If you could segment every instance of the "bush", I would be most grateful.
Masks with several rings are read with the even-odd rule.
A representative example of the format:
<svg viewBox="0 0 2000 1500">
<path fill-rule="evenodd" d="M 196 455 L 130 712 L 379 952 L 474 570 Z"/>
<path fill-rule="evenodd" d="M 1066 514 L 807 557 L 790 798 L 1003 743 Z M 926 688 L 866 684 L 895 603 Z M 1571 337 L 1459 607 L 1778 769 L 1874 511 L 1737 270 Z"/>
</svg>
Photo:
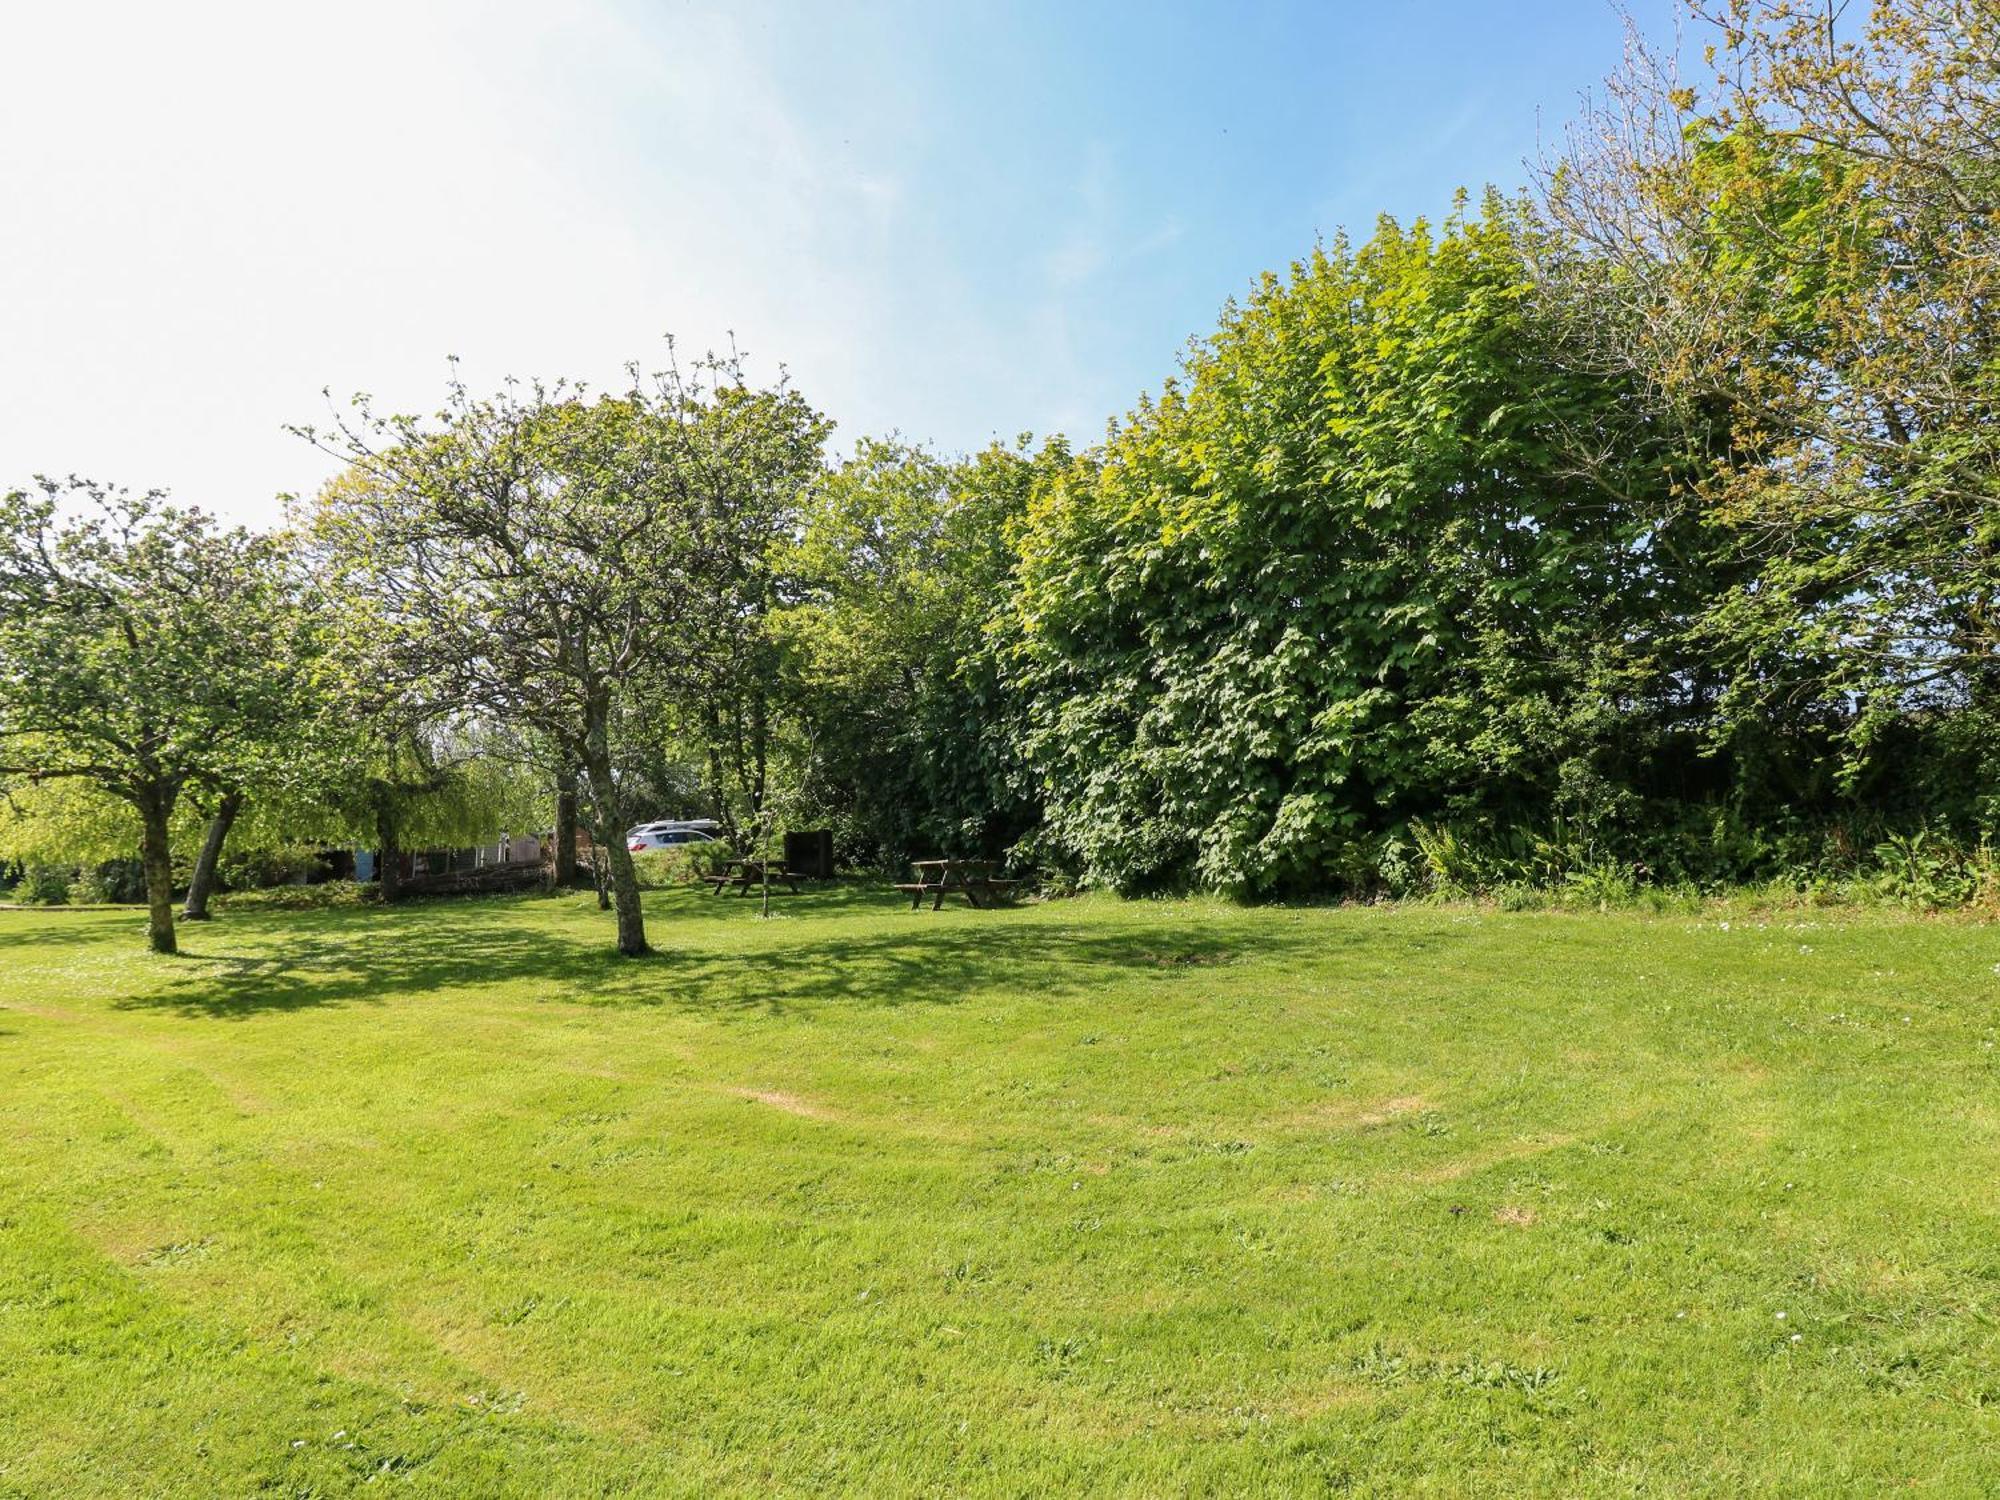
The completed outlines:
<svg viewBox="0 0 2000 1500">
<path fill-rule="evenodd" d="M 646 850 L 634 855 L 634 865 L 642 888 L 662 888 L 695 883 L 712 874 L 720 874 L 734 854 L 733 848 L 724 841 L 680 845 L 664 849 Z"/>
<path fill-rule="evenodd" d="M 323 868 L 318 851 L 312 847 L 298 846 L 225 854 L 218 867 L 219 884 L 225 889 L 240 891 L 298 883 L 308 879 Z"/>
<path fill-rule="evenodd" d="M 115 898 L 97 867 L 85 866 L 79 870 L 67 889 L 67 904 L 78 905 L 92 905 L 115 904 Z"/>
<path fill-rule="evenodd" d="M 1969 849 L 1932 830 L 1920 830 L 1912 835 L 1893 835 L 1876 846 L 1874 853 L 1879 870 L 1874 883 L 1878 892 L 1889 899 L 1924 909 L 1993 903 L 2000 866 L 1991 843 L 1983 842 Z"/>
<path fill-rule="evenodd" d="M 73 904 L 85 905 L 106 904 L 136 904 L 146 902 L 146 895 L 143 866 L 137 859 L 120 859 L 84 866 L 69 885 L 68 899 Z"/>
<path fill-rule="evenodd" d="M 1638 882 L 1631 868 L 1607 861 L 1570 871 L 1564 876 L 1560 887 L 1565 904 L 1603 911 L 1630 904 L 1638 894 Z"/>
<path fill-rule="evenodd" d="M 25 904 L 40 905 L 61 905 L 68 903 L 73 871 L 72 867 L 62 866 L 27 865 L 12 892 L 12 899 Z"/>
<path fill-rule="evenodd" d="M 1560 819 L 1544 830 L 1412 823 L 1406 836 L 1392 836 L 1381 845 L 1375 886 L 1395 898 L 1443 901 L 1490 900 L 1509 911 L 1555 906 L 1582 911 L 1642 906 L 1661 913 L 1694 911 L 1716 895 L 1782 907 L 1888 902 L 1929 911 L 1963 908 L 2000 910 L 2000 853 L 1989 835 L 1969 838 L 1937 825 L 1910 833 L 1879 833 L 1870 840 L 1854 825 L 1799 826 L 1751 839 L 1724 817 L 1619 840 L 1585 837 Z"/>
<path fill-rule="evenodd" d="M 361 905 L 372 902 L 377 898 L 377 888 L 374 884 L 363 885 L 350 880 L 337 880 L 311 885 L 281 885 L 217 896 L 216 905 L 230 909 L 307 910 Z"/>
</svg>

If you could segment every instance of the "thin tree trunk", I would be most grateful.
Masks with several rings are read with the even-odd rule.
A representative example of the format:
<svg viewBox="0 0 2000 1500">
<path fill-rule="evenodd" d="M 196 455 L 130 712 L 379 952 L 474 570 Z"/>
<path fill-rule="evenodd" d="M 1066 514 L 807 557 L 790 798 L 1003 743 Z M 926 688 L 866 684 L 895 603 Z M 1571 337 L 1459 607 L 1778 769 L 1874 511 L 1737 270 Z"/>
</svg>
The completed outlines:
<svg viewBox="0 0 2000 1500">
<path fill-rule="evenodd" d="M 393 904 L 400 900 L 401 892 L 400 862 L 401 852 L 395 818 L 385 799 L 376 812 L 377 844 L 377 870 L 379 898 L 385 904 Z"/>
<path fill-rule="evenodd" d="M 209 919 L 208 903 L 214 884 L 217 865 L 228 834 L 240 810 L 242 799 L 241 792 L 231 790 L 224 795 L 209 823 L 203 845 L 193 869 L 182 913 L 183 920 L 197 921 Z"/>
<path fill-rule="evenodd" d="M 717 809 L 717 814 L 727 841 L 738 854 L 747 855 L 749 850 L 732 813 L 722 757 L 718 744 L 720 732 L 719 718 L 711 707 L 705 717 L 708 738 L 707 755 L 710 781 Z"/>
<path fill-rule="evenodd" d="M 752 811 L 760 816 L 763 812 L 767 782 L 767 704 L 763 689 L 760 685 L 754 691 L 752 711 L 752 735 L 754 782 L 751 793 Z M 765 827 L 765 836 L 768 841 L 768 822 Z"/>
<path fill-rule="evenodd" d="M 175 798 L 173 791 L 155 786 L 137 801 L 142 823 L 142 862 L 149 909 L 149 946 L 155 953 L 172 954 L 177 952 L 172 896 L 172 865 L 169 824 Z"/>
<path fill-rule="evenodd" d="M 569 889 L 577 886 L 577 834 L 578 812 L 573 772 L 566 772 L 557 793 L 554 865 L 551 884 L 557 889 Z"/>
<path fill-rule="evenodd" d="M 600 911 L 609 911 L 612 905 L 607 878 L 604 831 L 607 824 L 593 790 L 589 798 L 589 809 L 586 821 L 591 833 L 589 862 L 591 883 L 597 897 L 597 906 Z"/>
<path fill-rule="evenodd" d="M 635 867 L 620 830 L 609 827 L 618 811 L 603 715 L 594 713 L 589 728 L 585 765 L 597 827 L 592 830 L 593 842 L 603 847 L 606 857 L 613 906 L 616 912 L 619 952 L 628 957 L 639 957 L 649 953 Z"/>
</svg>

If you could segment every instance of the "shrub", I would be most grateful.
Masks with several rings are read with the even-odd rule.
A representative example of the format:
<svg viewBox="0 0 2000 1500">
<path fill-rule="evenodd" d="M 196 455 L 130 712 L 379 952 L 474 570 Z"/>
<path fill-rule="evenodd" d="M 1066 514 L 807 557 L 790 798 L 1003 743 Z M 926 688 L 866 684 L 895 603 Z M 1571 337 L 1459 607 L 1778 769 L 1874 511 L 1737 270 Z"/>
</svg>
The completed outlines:
<svg viewBox="0 0 2000 1500">
<path fill-rule="evenodd" d="M 1376 889 L 1395 899 L 1490 900 L 1508 911 L 1550 906 L 1603 910 L 1639 905 L 1661 913 L 1694 911 L 1718 896 L 1783 908 L 1887 901 L 1926 910 L 1965 908 L 2000 911 L 2000 851 L 1989 832 L 1968 837 L 1940 825 L 1899 833 L 1846 824 L 1794 825 L 1773 836 L 1747 837 L 1725 816 L 1616 839 L 1582 834 L 1573 821 L 1558 818 L 1543 827 L 1432 824 L 1419 819 L 1375 846 L 1375 868 L 1354 889 Z"/>
<path fill-rule="evenodd" d="M 219 883 L 223 888 L 241 891 L 262 887 L 281 886 L 308 878 L 322 869 L 317 849 L 300 846 L 226 853 L 218 868 Z"/>
<path fill-rule="evenodd" d="M 1412 821 L 1410 831 L 1421 857 L 1426 879 L 1432 894 L 1449 899 L 1467 896 L 1487 884 L 1486 874 L 1467 841 L 1451 828 L 1444 826 L 1432 827 L 1420 821 Z"/>
<path fill-rule="evenodd" d="M 1928 829 L 1908 835 L 1891 835 L 1874 850 L 1880 869 L 1875 883 L 1880 893 L 1894 900 L 1926 909 L 1968 904 L 1980 897 L 1983 886 L 1990 890 L 1993 864 L 1991 845 L 1983 844 L 1969 851 Z"/>
<path fill-rule="evenodd" d="M 82 905 L 143 903 L 146 899 L 143 866 L 136 859 L 119 859 L 83 866 L 69 886 L 68 898 L 71 903 Z"/>
<path fill-rule="evenodd" d="M 1567 872 L 1560 886 L 1565 903 L 1601 911 L 1632 903 L 1638 892 L 1638 884 L 1631 867 L 1606 861 Z"/>
<path fill-rule="evenodd" d="M 67 892 L 68 905 L 92 905 L 113 904 L 117 901 L 99 867 L 83 866 L 70 883 Z"/>
<path fill-rule="evenodd" d="M 364 885 L 348 880 L 338 880 L 309 885 L 279 885 L 221 895 L 216 898 L 216 905 L 233 909 L 307 910 L 360 905 L 375 901 L 378 888 L 372 884 Z"/>
<path fill-rule="evenodd" d="M 664 849 L 646 850 L 634 855 L 634 864 L 641 885 L 648 888 L 661 888 L 695 883 L 712 874 L 720 874 L 734 854 L 733 848 L 724 841 L 680 845 Z"/>
<path fill-rule="evenodd" d="M 81 906 L 111 904 L 111 899 L 92 867 L 81 867 L 66 888 L 65 904 Z"/>
<path fill-rule="evenodd" d="M 73 867 L 30 864 L 24 867 L 22 875 L 12 892 L 13 899 L 18 902 L 36 905 L 61 905 L 67 903 L 73 874 Z"/>
</svg>

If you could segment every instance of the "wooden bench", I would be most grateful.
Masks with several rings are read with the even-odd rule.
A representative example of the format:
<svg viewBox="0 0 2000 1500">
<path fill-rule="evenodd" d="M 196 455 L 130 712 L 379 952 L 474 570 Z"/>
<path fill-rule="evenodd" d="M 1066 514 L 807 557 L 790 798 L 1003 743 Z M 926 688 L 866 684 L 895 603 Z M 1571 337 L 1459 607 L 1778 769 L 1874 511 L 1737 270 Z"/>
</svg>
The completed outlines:
<svg viewBox="0 0 2000 1500">
<path fill-rule="evenodd" d="M 732 860 L 724 873 L 701 877 L 714 888 L 711 894 L 720 895 L 723 890 L 733 885 L 738 888 L 740 894 L 747 897 L 752 889 L 768 883 L 782 886 L 794 894 L 802 893 L 797 877 L 780 861 Z"/>
<path fill-rule="evenodd" d="M 925 895 L 932 895 L 934 911 L 940 910 L 946 894 L 960 895 L 976 910 L 1007 896 L 1020 881 L 1009 878 L 996 878 L 987 873 L 993 868 L 990 861 L 938 859 L 912 862 L 919 878 L 914 882 L 896 883 L 895 889 L 911 893 L 913 911 L 919 908 Z"/>
</svg>

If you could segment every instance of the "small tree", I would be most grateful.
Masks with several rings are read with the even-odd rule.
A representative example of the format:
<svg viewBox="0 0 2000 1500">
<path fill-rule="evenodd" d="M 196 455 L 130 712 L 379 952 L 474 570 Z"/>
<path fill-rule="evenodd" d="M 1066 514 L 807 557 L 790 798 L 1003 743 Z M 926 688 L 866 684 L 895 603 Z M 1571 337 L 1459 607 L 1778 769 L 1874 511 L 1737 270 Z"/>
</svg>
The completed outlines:
<svg viewBox="0 0 2000 1500">
<path fill-rule="evenodd" d="M 1752 567 L 1707 611 L 1704 651 L 1731 668 L 1725 723 L 1744 724 L 1802 711 L 1842 726 L 1858 750 L 1895 719 L 1966 706 L 2000 716 L 2000 323 L 2000 68 L 2000 10 L 1959 0 L 1895 0 L 1866 7 L 1784 0 L 1688 0 L 1714 77 L 1685 82 L 1674 58 L 1637 43 L 1546 170 L 1542 206 L 1573 250 L 1542 269 L 1543 288 L 1577 331 L 1569 356 L 1633 382 L 1655 414 L 1728 433 L 1693 487 L 1706 514 Z"/>
<path fill-rule="evenodd" d="M 301 432 L 354 466 L 356 481 L 323 494 L 314 525 L 334 565 L 392 636 L 392 649 L 456 699 L 501 723 L 531 731 L 585 779 L 593 842 L 607 858 L 621 954 L 648 952 L 636 874 L 622 835 L 625 809 L 614 769 L 614 729 L 639 679 L 693 682 L 694 663 L 746 608 L 742 580 L 755 575 L 738 547 L 739 517 L 817 475 L 826 425 L 793 392 L 750 390 L 733 360 L 633 380 L 623 394 L 590 399 L 570 385 L 510 385 L 498 396 L 477 399 L 456 381 L 435 421 L 376 414 L 364 398 L 333 430 Z"/>
<path fill-rule="evenodd" d="M 1025 436 L 1013 447 L 995 444 L 972 458 L 949 460 L 894 442 L 868 441 L 822 486 L 783 551 L 792 603 L 773 620 L 792 674 L 791 697 L 815 750 L 813 776 L 801 800 L 836 822 L 848 851 L 889 864 L 920 852 L 995 853 L 1020 837 L 1039 816 L 1030 776 L 1020 762 L 1016 704 L 997 679 L 1014 587 L 1011 533 L 1023 520 L 1034 483 L 1053 479 L 1069 468 L 1069 453 L 1059 440 L 1033 450 Z"/>
<path fill-rule="evenodd" d="M 286 561 L 268 539 L 221 527 L 198 511 L 170 507 L 157 491 L 140 496 L 74 478 L 0 496 L 0 776 L 13 780 L 80 779 L 129 804 L 137 814 L 149 910 L 149 942 L 156 953 L 176 952 L 170 824 L 183 793 L 194 785 L 223 790 L 255 774 L 297 716 L 297 682 L 278 664 L 296 658 L 289 639 L 304 626 L 288 597 Z"/>
</svg>

